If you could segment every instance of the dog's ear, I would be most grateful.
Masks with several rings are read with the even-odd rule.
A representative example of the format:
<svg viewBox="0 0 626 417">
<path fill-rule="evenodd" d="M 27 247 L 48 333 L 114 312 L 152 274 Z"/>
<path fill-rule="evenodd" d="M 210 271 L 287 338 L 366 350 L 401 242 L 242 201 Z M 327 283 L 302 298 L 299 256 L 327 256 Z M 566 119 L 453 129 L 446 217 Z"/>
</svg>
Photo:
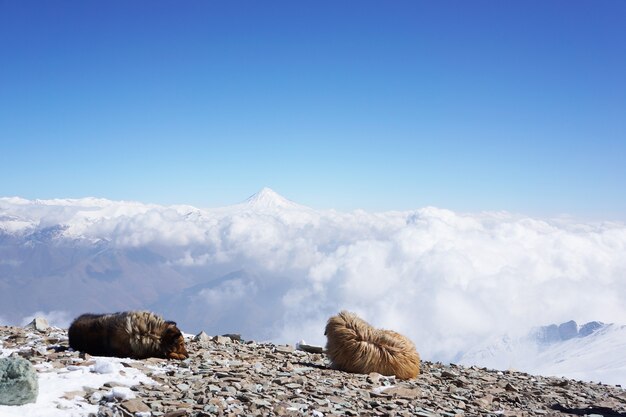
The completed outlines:
<svg viewBox="0 0 626 417">
<path fill-rule="evenodd" d="M 182 337 L 182 333 L 181 332 L 176 326 L 173 322 L 168 322 L 168 326 L 165 329 L 162 336 L 163 339 L 169 342 L 174 342 L 178 337 Z"/>
<path fill-rule="evenodd" d="M 177 323 L 173 321 L 166 321 L 165 324 L 175 326 L 177 326 Z"/>
</svg>

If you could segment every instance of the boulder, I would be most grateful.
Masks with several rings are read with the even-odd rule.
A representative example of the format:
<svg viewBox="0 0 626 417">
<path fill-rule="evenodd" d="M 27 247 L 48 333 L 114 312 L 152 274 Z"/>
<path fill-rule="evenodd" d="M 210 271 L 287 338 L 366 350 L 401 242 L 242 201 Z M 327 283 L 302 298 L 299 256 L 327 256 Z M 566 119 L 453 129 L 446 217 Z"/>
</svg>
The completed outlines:
<svg viewBox="0 0 626 417">
<path fill-rule="evenodd" d="M 205 343 L 211 340 L 211 337 L 207 335 L 204 331 L 202 331 L 195 336 L 194 336 L 193 340 L 197 342 L 205 342 Z"/>
<path fill-rule="evenodd" d="M 50 326 L 46 319 L 42 317 L 36 317 L 26 326 L 24 327 L 34 329 L 41 332 L 42 332 L 46 331 Z"/>
<path fill-rule="evenodd" d="M 30 362 L 22 358 L 14 357 L 0 359 L 0 405 L 21 405 L 35 402 L 38 394 L 38 383 L 37 374 L 34 368 Z"/>
</svg>

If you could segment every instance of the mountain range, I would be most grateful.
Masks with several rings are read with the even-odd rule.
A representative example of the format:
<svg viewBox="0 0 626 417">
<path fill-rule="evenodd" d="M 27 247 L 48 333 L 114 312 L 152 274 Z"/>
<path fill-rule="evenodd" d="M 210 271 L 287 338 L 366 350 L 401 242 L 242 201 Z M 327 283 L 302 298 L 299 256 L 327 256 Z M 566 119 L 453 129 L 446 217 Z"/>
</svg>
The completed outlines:
<svg viewBox="0 0 626 417">
<path fill-rule="evenodd" d="M 491 369 L 514 370 L 535 374 L 554 376 L 564 376 L 574 379 L 590 380 L 596 382 L 625 385 L 626 378 L 626 326 L 596 322 L 590 322 L 580 326 L 573 320 L 558 325 L 554 324 L 533 329 L 527 334 L 521 337 L 512 337 L 508 335 L 492 339 L 461 354 L 455 359 L 459 364 L 484 366 Z"/>
<path fill-rule="evenodd" d="M 318 210 L 295 203 L 267 188 L 236 205 L 202 210 L 188 205 L 165 206 L 94 198 L 75 199 L 29 200 L 17 197 L 0 198 L 0 324 L 22 324 L 38 314 L 64 327 L 78 314 L 149 308 L 177 322 L 186 332 L 241 333 L 245 338 L 292 343 L 302 339 L 315 344 L 324 344 L 323 328 L 328 317 L 343 309 L 354 311 L 374 325 L 399 331 L 414 340 L 424 359 L 481 363 L 500 368 L 536 366 L 486 354 L 495 339 L 512 353 L 520 350 L 504 343 L 501 334 L 525 334 L 547 323 L 573 319 L 584 322 L 626 323 L 626 308 L 622 301 L 626 296 L 626 227 L 620 223 L 584 223 L 565 218 L 541 219 L 505 212 L 460 213 L 434 207 L 381 213 Z M 619 325 L 603 325 L 586 335 L 531 351 L 543 364 L 566 363 L 568 367 L 541 368 L 548 372 L 582 372 L 594 380 L 592 352 L 580 353 L 583 345 L 608 355 L 600 346 L 622 346 L 623 330 Z M 621 381 L 626 382 L 619 358 L 612 362 Z M 554 336 L 554 330 L 545 330 L 541 337 L 547 340 Z M 521 346 L 531 339 L 510 336 Z M 578 352 L 575 360 L 566 352 Z"/>
</svg>

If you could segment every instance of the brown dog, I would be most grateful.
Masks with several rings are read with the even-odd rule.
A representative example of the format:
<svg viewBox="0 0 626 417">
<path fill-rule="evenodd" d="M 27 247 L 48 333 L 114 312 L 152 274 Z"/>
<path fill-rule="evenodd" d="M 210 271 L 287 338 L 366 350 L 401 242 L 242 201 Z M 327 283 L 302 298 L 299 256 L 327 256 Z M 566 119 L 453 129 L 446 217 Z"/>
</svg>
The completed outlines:
<svg viewBox="0 0 626 417">
<path fill-rule="evenodd" d="M 98 356 L 129 357 L 135 359 L 142 359 L 152 357 L 174 359 L 184 359 L 188 357 L 183 336 L 175 322 L 165 321 L 160 317 L 150 312 L 142 311 L 133 311 L 110 314 L 84 314 L 75 319 L 71 325 L 68 332 L 70 348 Z"/>
<path fill-rule="evenodd" d="M 376 372 L 385 375 L 394 375 L 400 379 L 410 379 L 418 376 L 420 369 L 420 358 L 413 343 L 403 335 L 390 330 L 376 329 L 353 313 L 343 311 L 328 320 L 325 331 L 327 338 L 326 352 L 331 361 L 334 368 L 348 372 L 365 374 Z"/>
</svg>

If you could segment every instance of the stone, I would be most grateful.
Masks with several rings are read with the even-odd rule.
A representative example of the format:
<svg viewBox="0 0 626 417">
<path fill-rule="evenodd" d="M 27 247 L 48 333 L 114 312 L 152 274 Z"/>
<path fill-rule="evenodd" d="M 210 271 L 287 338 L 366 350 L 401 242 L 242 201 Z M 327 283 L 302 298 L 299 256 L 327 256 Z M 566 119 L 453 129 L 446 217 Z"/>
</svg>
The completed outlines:
<svg viewBox="0 0 626 417">
<path fill-rule="evenodd" d="M 163 415 L 163 417 L 183 417 L 188 415 L 188 414 L 187 410 L 178 410 L 170 412 L 169 412 Z"/>
<path fill-rule="evenodd" d="M 46 319 L 42 317 L 35 317 L 26 327 L 26 328 L 30 328 L 38 331 L 43 332 L 49 329 L 49 325 Z"/>
<path fill-rule="evenodd" d="M 280 353 L 292 353 L 294 350 L 293 346 L 289 345 L 279 345 L 275 346 L 275 352 Z"/>
<path fill-rule="evenodd" d="M 384 391 L 385 394 L 394 396 L 402 398 L 414 399 L 419 398 L 421 393 L 418 388 L 410 388 L 399 386 L 395 386 Z"/>
<path fill-rule="evenodd" d="M 298 343 L 297 346 L 297 350 L 298 350 L 310 353 L 323 353 L 324 349 L 323 347 L 319 346 L 311 345 L 303 343 Z"/>
<path fill-rule="evenodd" d="M 486 395 L 482 397 L 475 400 L 475 403 L 481 407 L 485 408 L 491 405 L 493 401 L 494 397 L 490 394 L 486 394 Z"/>
<path fill-rule="evenodd" d="M 212 338 L 213 341 L 219 344 L 223 344 L 222 345 L 231 343 L 232 341 L 233 340 L 228 337 L 220 336 L 216 336 Z"/>
<path fill-rule="evenodd" d="M 71 391 L 63 394 L 62 398 L 69 400 L 72 400 L 77 397 L 83 397 L 86 395 L 85 391 Z"/>
<path fill-rule="evenodd" d="M 151 408 L 145 404 L 142 400 L 138 399 L 131 399 L 121 402 L 120 406 L 133 415 L 140 412 L 150 412 Z"/>
<path fill-rule="evenodd" d="M 211 341 L 211 337 L 207 335 L 204 331 L 201 331 L 201 332 L 194 336 L 193 341 L 198 342 L 202 342 L 206 343 L 210 341 Z"/>
<path fill-rule="evenodd" d="M 189 390 L 190 386 L 189 385 L 185 383 L 182 383 L 177 385 L 176 384 L 176 388 L 180 391 L 185 391 Z"/>
<path fill-rule="evenodd" d="M 240 342 L 242 342 L 242 338 L 240 334 L 228 333 L 229 334 L 224 334 L 221 336 L 229 338 L 233 341 Z"/>
<path fill-rule="evenodd" d="M 372 384 L 377 384 L 383 376 L 379 373 L 375 372 L 371 372 L 367 377 L 367 381 Z"/>
<path fill-rule="evenodd" d="M 35 402 L 38 395 L 38 378 L 35 369 L 29 361 L 21 358 L 4 358 L 0 360 L 0 405 L 21 405 Z"/>
</svg>

